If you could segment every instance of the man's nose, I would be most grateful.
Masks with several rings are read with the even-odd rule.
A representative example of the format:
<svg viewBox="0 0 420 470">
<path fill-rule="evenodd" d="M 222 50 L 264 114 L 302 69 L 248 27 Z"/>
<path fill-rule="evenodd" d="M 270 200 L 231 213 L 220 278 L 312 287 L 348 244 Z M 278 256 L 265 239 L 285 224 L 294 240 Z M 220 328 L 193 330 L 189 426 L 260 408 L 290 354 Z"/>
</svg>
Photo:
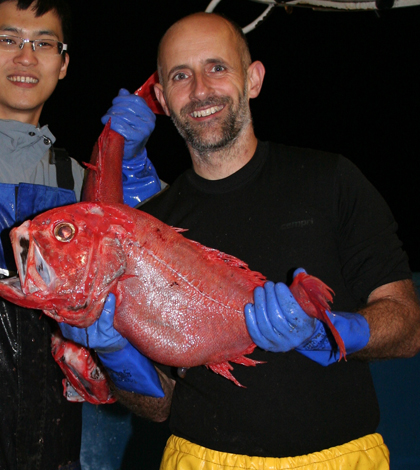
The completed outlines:
<svg viewBox="0 0 420 470">
<path fill-rule="evenodd" d="M 201 100 L 206 97 L 214 93 L 214 89 L 212 85 L 211 81 L 208 77 L 203 74 L 196 74 L 194 77 L 193 84 L 190 96 L 190 99 L 197 99 Z"/>
<path fill-rule="evenodd" d="M 36 55 L 36 54 L 33 50 L 33 44 L 31 43 L 23 43 L 23 47 L 18 49 L 15 55 L 14 61 L 20 63 L 27 65 L 33 64 L 38 62 Z"/>
</svg>

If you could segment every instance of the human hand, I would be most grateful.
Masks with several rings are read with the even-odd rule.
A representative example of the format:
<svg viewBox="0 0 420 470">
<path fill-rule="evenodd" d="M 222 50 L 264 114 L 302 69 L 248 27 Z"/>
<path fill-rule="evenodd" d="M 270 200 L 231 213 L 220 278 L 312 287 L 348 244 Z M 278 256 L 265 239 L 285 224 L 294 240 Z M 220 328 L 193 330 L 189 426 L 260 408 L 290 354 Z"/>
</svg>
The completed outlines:
<svg viewBox="0 0 420 470">
<path fill-rule="evenodd" d="M 308 316 L 299 305 L 287 286 L 283 283 L 279 283 L 275 284 L 268 280 L 263 287 L 256 287 L 254 291 L 254 304 L 250 303 L 246 305 L 244 310 L 246 323 L 249 334 L 256 345 L 263 349 L 273 352 L 285 352 L 294 349 L 306 342 L 313 334 L 316 328 L 317 320 Z"/>
<path fill-rule="evenodd" d="M 117 97 L 112 102 L 112 106 L 102 118 L 101 122 L 105 125 L 111 117 L 111 129 L 120 134 L 125 138 L 124 151 L 124 160 L 130 160 L 136 155 L 144 150 L 147 141 L 155 126 L 156 117 L 147 105 L 143 98 L 133 94 L 130 94 L 128 90 L 124 89 L 120 89 Z"/>
<path fill-rule="evenodd" d="M 119 389 L 144 395 L 156 397 L 163 397 L 164 395 L 157 372 L 150 360 L 144 356 L 125 339 L 113 326 L 115 307 L 115 298 L 114 294 L 109 294 L 100 317 L 96 322 L 87 328 L 73 327 L 64 323 L 59 323 L 63 336 L 89 348 L 95 349 L 101 362 L 107 370 L 113 382 Z"/>
<path fill-rule="evenodd" d="M 282 283 L 274 284 L 268 281 L 263 288 L 257 287 L 254 291 L 254 304 L 247 304 L 244 311 L 248 331 L 255 344 L 263 349 L 275 352 L 283 352 L 293 349 L 325 367 L 340 360 L 340 352 L 330 328 L 336 329 L 347 354 L 357 352 L 366 346 L 370 337 L 369 324 L 363 316 L 357 313 L 325 311 L 326 316 L 325 320 L 332 323 L 327 328 L 324 322 L 308 316 L 299 306 L 288 288 Z M 305 271 L 297 268 L 293 276 Z"/>
<path fill-rule="evenodd" d="M 80 328 L 71 326 L 65 323 L 58 323 L 64 337 L 84 346 L 95 350 L 99 353 L 108 353 L 123 349 L 127 345 L 128 341 L 118 332 L 117 332 L 113 326 L 116 299 L 113 294 L 109 294 L 106 300 L 101 316 L 90 326 L 86 328 Z"/>
</svg>

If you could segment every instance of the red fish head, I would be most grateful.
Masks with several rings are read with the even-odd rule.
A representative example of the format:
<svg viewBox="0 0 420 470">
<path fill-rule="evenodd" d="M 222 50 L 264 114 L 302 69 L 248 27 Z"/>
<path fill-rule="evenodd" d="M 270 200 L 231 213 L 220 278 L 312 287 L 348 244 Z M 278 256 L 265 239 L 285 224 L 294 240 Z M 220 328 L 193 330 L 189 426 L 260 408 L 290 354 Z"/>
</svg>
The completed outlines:
<svg viewBox="0 0 420 470">
<path fill-rule="evenodd" d="M 108 384 L 107 379 L 103 372 L 103 367 L 97 360 L 96 354 L 93 357 L 88 349 L 66 339 L 57 331 L 52 336 L 52 355 L 57 363 L 63 371 L 66 377 L 63 381 L 64 395 L 68 401 L 77 402 L 86 401 L 96 405 L 114 403 L 116 400 L 113 396 Z M 74 391 L 78 392 L 75 395 Z"/>
<path fill-rule="evenodd" d="M 125 270 L 126 260 L 112 217 L 105 217 L 104 211 L 100 204 L 80 203 L 70 206 L 56 208 L 38 216 L 32 221 L 27 221 L 19 227 L 12 230 L 11 237 L 15 258 L 19 273 L 20 282 L 13 281 L 0 285 L 0 295 L 10 301 L 26 307 L 40 309 L 58 321 L 64 321 L 77 327 L 86 327 L 93 323 L 99 316 L 108 293 L 112 290 Z"/>
</svg>

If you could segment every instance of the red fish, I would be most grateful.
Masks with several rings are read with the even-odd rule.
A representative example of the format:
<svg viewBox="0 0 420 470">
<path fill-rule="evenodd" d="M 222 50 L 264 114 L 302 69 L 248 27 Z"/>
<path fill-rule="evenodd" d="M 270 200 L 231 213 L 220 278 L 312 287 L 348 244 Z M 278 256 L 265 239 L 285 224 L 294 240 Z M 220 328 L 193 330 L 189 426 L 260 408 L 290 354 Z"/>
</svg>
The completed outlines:
<svg viewBox="0 0 420 470">
<path fill-rule="evenodd" d="M 156 97 L 154 90 L 154 84 L 159 82 L 158 72 L 156 70 L 148 79 L 139 89 L 135 91 L 135 94 L 143 98 L 146 102 L 150 109 L 156 114 L 165 114 L 165 113 L 159 102 Z"/>
<path fill-rule="evenodd" d="M 42 309 L 49 316 L 79 327 L 88 327 L 100 316 L 106 298 L 111 291 L 117 296 L 117 303 L 114 322 L 115 328 L 145 355 L 157 362 L 178 367 L 191 367 L 204 364 L 213 370 L 236 382 L 230 373 L 229 361 L 253 366 L 256 362 L 244 356 L 255 348 L 246 328 L 243 310 L 245 304 L 253 301 L 253 289 L 264 284 L 264 277 L 259 273 L 252 271 L 240 260 L 187 239 L 175 230 L 146 213 L 118 204 L 79 203 L 74 205 L 53 209 L 13 230 L 11 236 L 20 275 L 20 287 L 2 283 L 1 296 L 26 307 Z M 309 296 L 314 289 L 318 297 L 321 290 L 321 312 L 330 298 L 328 288 L 320 281 L 308 275 L 299 274 L 290 288 L 295 293 L 310 283 Z M 317 316 L 310 310 L 319 307 L 306 298 L 301 307 L 310 314 Z"/>
<path fill-rule="evenodd" d="M 52 354 L 55 360 L 58 364 L 66 377 L 62 382 L 63 383 L 64 395 L 68 401 L 77 402 L 86 401 L 95 404 L 109 404 L 116 401 L 109 388 L 107 380 L 96 359 L 87 348 L 81 346 L 71 341 L 65 339 L 59 334 L 53 334 L 52 339 Z"/>
<path fill-rule="evenodd" d="M 90 201 L 50 210 L 12 230 L 11 237 L 20 279 L 10 279 L 0 282 L 0 296 L 21 306 L 39 309 L 59 322 L 64 321 L 77 327 L 89 327 L 100 315 L 108 293 L 115 293 L 117 301 L 113 326 L 146 356 L 159 363 L 182 368 L 204 365 L 240 385 L 230 372 L 232 362 L 250 366 L 258 363 L 247 357 L 256 347 L 247 331 L 243 310 L 246 303 L 253 302 L 253 290 L 266 282 L 262 274 L 250 270 L 245 263 L 234 257 L 203 246 L 182 236 L 179 229 L 174 229 L 145 213 L 122 204 L 121 177 L 122 146 L 120 137 L 106 125 L 90 163 L 89 179 L 84 197 Z M 330 324 L 325 312 L 331 299 L 331 290 L 319 280 L 309 275 L 299 274 L 289 287 L 306 313 Z M 345 356 L 344 344 L 332 328 L 341 352 Z M 113 162 L 110 172 L 104 171 Z"/>
</svg>

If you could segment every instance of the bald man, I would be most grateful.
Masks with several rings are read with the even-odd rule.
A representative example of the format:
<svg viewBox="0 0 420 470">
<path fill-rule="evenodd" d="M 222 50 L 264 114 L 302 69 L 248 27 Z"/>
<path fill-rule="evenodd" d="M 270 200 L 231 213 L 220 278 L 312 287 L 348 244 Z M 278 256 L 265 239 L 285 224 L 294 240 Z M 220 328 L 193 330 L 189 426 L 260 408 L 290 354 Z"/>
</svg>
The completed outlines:
<svg viewBox="0 0 420 470">
<path fill-rule="evenodd" d="M 265 362 L 253 368 L 235 366 L 234 375 L 246 388 L 240 388 L 204 367 L 191 368 L 184 379 L 174 376 L 169 368 L 158 366 L 165 397 L 156 399 L 118 391 L 120 399 L 136 412 L 155 421 L 163 421 L 169 416 L 172 435 L 167 444 L 162 462 L 161 469 L 307 469 L 322 468 L 389 469 L 388 450 L 376 429 L 379 422 L 379 410 L 369 370 L 369 360 L 412 356 L 420 350 L 420 311 L 406 257 L 395 233 L 396 224 L 385 202 L 354 165 L 341 156 L 259 141 L 254 132 L 248 101 L 260 94 L 265 72 L 263 64 L 252 60 L 242 31 L 235 24 L 216 14 L 198 13 L 180 20 L 169 29 L 161 41 L 158 53 L 159 84 L 155 86 L 157 98 L 185 141 L 192 160 L 192 167 L 179 177 L 168 190 L 144 205 L 142 209 L 170 225 L 188 229 L 184 236 L 244 260 L 252 270 L 259 271 L 274 281 L 254 290 L 254 303 L 245 306 L 244 315 L 249 334 L 257 346 L 250 358 Z M 322 322 L 308 317 L 299 307 L 285 284 L 299 265 L 326 282 L 335 292 L 334 312 L 329 316 L 345 342 L 348 355 L 347 361 L 340 361 L 337 346 Z"/>
</svg>

